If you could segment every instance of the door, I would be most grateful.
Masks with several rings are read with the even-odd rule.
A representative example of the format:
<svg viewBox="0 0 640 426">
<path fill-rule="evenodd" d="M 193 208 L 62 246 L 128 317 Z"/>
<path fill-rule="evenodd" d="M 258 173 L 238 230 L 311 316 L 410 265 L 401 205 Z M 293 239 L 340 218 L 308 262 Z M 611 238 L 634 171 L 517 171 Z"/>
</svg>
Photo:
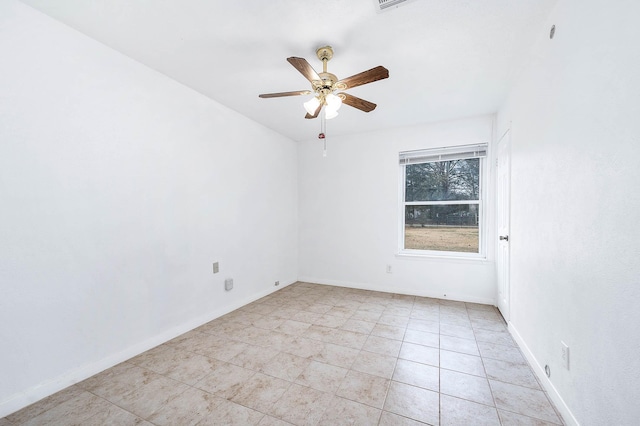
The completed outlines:
<svg viewBox="0 0 640 426">
<path fill-rule="evenodd" d="M 497 268 L 498 294 L 498 308 L 507 322 L 509 322 L 510 317 L 510 233 L 510 153 L 511 137 L 509 128 L 498 143 L 496 165 L 496 199 L 497 205 L 496 209 L 497 225 L 497 254 L 496 258 Z"/>
</svg>

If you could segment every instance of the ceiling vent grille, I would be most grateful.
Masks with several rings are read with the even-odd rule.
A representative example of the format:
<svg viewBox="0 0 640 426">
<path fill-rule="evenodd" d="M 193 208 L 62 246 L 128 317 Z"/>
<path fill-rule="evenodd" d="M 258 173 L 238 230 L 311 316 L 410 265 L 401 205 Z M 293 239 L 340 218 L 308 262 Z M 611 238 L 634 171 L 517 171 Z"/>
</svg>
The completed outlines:
<svg viewBox="0 0 640 426">
<path fill-rule="evenodd" d="M 414 0 L 373 0 L 376 6 L 376 11 L 379 13 L 393 9 L 394 9 L 401 5 L 402 5 L 410 2 Z"/>
</svg>

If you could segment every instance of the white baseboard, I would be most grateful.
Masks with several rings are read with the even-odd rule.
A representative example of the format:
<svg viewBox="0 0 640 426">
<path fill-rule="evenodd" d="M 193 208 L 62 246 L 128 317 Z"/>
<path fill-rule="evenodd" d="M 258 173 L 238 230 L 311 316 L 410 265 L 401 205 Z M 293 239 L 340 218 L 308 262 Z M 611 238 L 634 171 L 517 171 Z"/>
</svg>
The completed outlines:
<svg viewBox="0 0 640 426">
<path fill-rule="evenodd" d="M 335 286 L 390 293 L 402 294 L 440 299 L 482 304 L 496 306 L 496 300 L 488 298 L 480 298 L 462 294 L 448 293 L 446 299 L 441 293 L 429 292 L 428 290 L 416 292 L 414 288 L 408 289 L 401 286 L 376 287 L 370 284 L 352 282 L 337 280 L 330 280 L 314 277 L 300 277 L 298 281 L 306 282 L 314 284 L 330 285 Z"/>
<path fill-rule="evenodd" d="M 16 393 L 0 402 L 0 418 L 4 417 L 57 392 L 103 371 L 129 359 L 219 317 L 294 283 L 293 281 L 277 288 L 271 288 L 225 307 L 195 318 L 118 352 L 94 362 L 89 363 L 56 377 L 42 382 L 24 391 Z"/>
<path fill-rule="evenodd" d="M 579 423 L 551 381 L 546 375 L 544 369 L 537 360 L 513 324 L 509 321 L 508 328 L 511 334 L 532 367 L 540 382 L 562 416 L 564 421 L 570 426 L 579 426 Z"/>
</svg>

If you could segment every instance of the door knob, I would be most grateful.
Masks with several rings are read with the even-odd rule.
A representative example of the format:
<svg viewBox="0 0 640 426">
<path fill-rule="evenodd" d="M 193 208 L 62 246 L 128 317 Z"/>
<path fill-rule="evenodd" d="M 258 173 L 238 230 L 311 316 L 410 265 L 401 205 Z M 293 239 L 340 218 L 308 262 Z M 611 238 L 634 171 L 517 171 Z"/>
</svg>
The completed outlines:
<svg viewBox="0 0 640 426">
<path fill-rule="evenodd" d="M 505 236 L 499 236 L 499 240 L 503 240 L 508 242 L 509 240 L 509 236 L 507 235 Z"/>
</svg>

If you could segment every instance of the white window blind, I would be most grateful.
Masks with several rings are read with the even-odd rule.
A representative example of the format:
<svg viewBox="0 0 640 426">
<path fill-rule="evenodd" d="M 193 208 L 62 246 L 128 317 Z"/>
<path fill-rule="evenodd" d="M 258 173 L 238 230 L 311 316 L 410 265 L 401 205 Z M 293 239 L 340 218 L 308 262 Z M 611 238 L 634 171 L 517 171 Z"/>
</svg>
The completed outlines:
<svg viewBox="0 0 640 426">
<path fill-rule="evenodd" d="M 415 164 L 471 158 L 482 158 L 487 156 L 487 143 L 483 144 L 477 144 L 420 150 L 400 152 L 399 157 L 400 165 Z"/>
</svg>

